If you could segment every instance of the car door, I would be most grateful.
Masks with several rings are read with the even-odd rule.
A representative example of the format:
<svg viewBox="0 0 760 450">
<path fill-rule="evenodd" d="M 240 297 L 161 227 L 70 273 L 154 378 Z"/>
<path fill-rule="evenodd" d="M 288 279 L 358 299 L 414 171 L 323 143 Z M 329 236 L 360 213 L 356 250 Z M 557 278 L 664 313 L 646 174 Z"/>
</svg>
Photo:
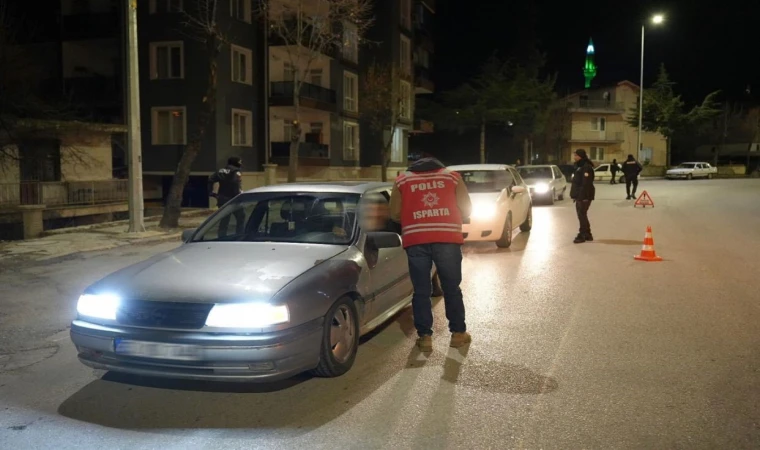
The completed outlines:
<svg viewBox="0 0 760 450">
<path fill-rule="evenodd" d="M 610 164 L 603 164 L 599 166 L 595 169 L 594 177 L 595 175 L 595 181 L 607 181 L 611 179 Z"/>
<path fill-rule="evenodd" d="M 512 198 L 512 202 L 513 226 L 518 226 L 526 220 L 528 212 L 531 206 L 531 197 L 527 186 L 519 173 L 514 168 L 508 168 L 510 174 L 514 180 L 509 189 L 510 198 Z M 525 190 L 521 193 L 513 193 L 511 188 L 515 186 L 521 186 Z"/>
<path fill-rule="evenodd" d="M 377 252 L 375 266 L 370 268 L 370 274 L 373 296 L 371 316 L 374 318 L 382 315 L 409 296 L 413 291 L 409 273 L 408 262 L 405 250 L 401 247 L 394 248 L 372 249 L 365 245 L 365 252 Z M 390 197 L 390 189 L 383 189 L 366 193 L 364 197 L 374 195 L 378 198 L 382 198 L 385 202 L 386 212 Z M 388 231 L 397 232 L 401 230 L 392 225 L 388 219 L 386 227 L 373 231 Z M 368 263 L 372 256 L 365 253 L 365 258 L 369 257 Z M 365 233 L 369 230 L 361 230 Z"/>
</svg>

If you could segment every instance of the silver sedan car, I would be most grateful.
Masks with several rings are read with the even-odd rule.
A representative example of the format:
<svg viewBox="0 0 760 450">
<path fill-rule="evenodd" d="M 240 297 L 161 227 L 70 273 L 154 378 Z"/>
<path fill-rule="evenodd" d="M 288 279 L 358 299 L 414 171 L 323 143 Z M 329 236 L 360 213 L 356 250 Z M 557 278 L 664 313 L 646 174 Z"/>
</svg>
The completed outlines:
<svg viewBox="0 0 760 450">
<path fill-rule="evenodd" d="M 337 183 L 291 184 L 258 188 L 239 195 L 204 222 L 198 229 L 184 232 L 182 246 L 109 275 L 86 289 L 79 299 L 70 334 L 81 362 L 90 367 L 142 375 L 220 381 L 267 381 L 286 378 L 307 370 L 324 377 L 340 376 L 350 369 L 356 356 L 360 336 L 377 327 L 410 304 L 412 291 L 407 260 L 396 228 L 387 220 L 390 183 Z"/>
</svg>

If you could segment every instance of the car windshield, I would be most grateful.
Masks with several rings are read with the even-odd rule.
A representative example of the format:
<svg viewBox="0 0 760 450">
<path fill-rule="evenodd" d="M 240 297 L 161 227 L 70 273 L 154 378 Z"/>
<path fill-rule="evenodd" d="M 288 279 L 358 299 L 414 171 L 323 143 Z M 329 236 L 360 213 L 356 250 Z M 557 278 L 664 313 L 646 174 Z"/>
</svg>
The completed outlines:
<svg viewBox="0 0 760 450">
<path fill-rule="evenodd" d="M 680 165 L 679 164 L 678 168 L 687 168 L 692 169 L 690 168 L 695 168 L 695 164 L 693 163 L 684 163 Z"/>
<path fill-rule="evenodd" d="M 552 171 L 550 167 L 521 167 L 517 169 L 519 173 L 524 179 L 552 179 L 553 175 Z"/>
<path fill-rule="evenodd" d="M 246 193 L 237 197 L 222 208 L 193 236 L 192 242 L 233 241 L 256 242 L 273 242 L 346 245 L 352 242 L 356 229 L 356 209 L 360 197 L 356 194 L 339 193 L 289 192 Z"/>
<path fill-rule="evenodd" d="M 508 171 L 504 170 L 465 170 L 463 171 L 457 171 L 464 181 L 469 193 L 499 192 L 508 187 L 512 182 L 512 178 Z"/>
</svg>

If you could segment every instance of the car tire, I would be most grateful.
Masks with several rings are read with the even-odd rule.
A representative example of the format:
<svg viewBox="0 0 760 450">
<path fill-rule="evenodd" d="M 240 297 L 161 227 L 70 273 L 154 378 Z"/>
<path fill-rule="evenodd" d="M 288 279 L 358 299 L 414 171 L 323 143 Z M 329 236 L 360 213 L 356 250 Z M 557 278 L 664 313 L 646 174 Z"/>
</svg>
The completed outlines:
<svg viewBox="0 0 760 450">
<path fill-rule="evenodd" d="M 688 180 L 692 180 L 693 178 L 692 174 L 688 174 L 686 178 Z"/>
<path fill-rule="evenodd" d="M 619 183 L 625 183 L 625 176 L 621 176 L 619 179 Z"/>
<path fill-rule="evenodd" d="M 437 271 L 433 274 L 431 282 L 432 286 L 432 297 L 435 298 L 443 297 L 443 292 L 439 276 Z"/>
<path fill-rule="evenodd" d="M 551 193 L 551 194 L 548 200 L 549 205 L 554 205 L 555 201 L 556 193 L 553 189 Z"/>
<path fill-rule="evenodd" d="M 564 200 L 564 196 L 566 189 L 567 188 L 563 188 L 562 192 L 559 194 L 558 199 L 559 201 L 563 201 Z"/>
<path fill-rule="evenodd" d="M 512 215 L 511 211 L 510 211 L 505 222 L 504 229 L 500 238 L 496 242 L 497 247 L 502 248 L 508 248 L 511 246 L 513 229 L 512 224 Z"/>
<path fill-rule="evenodd" d="M 707 177 L 708 180 L 713 178 L 713 175 L 712 174 L 708 174 Z"/>
<path fill-rule="evenodd" d="M 528 211 L 528 214 L 525 221 L 520 225 L 520 230 L 523 232 L 527 232 L 531 231 L 532 227 L 532 207 L 530 207 Z"/>
<path fill-rule="evenodd" d="M 320 350 L 320 360 L 318 366 L 311 371 L 314 376 L 329 378 L 343 375 L 353 366 L 358 348 L 360 330 L 357 310 L 353 300 L 348 297 L 343 297 L 336 302 L 326 314 L 323 329 L 322 344 Z M 333 329 L 337 329 L 334 336 Z"/>
</svg>

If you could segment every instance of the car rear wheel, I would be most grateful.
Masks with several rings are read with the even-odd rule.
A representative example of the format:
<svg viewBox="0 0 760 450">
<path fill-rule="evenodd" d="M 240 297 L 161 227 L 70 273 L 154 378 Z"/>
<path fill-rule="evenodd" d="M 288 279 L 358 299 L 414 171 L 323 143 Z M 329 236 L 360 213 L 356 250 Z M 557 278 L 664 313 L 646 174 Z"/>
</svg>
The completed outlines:
<svg viewBox="0 0 760 450">
<path fill-rule="evenodd" d="M 437 271 L 433 274 L 432 281 L 432 297 L 436 298 L 438 297 L 442 297 L 443 295 L 443 291 L 441 285 L 439 276 Z"/>
<path fill-rule="evenodd" d="M 512 222 L 512 215 L 510 211 L 505 222 L 504 229 L 500 238 L 496 242 L 497 247 L 502 248 L 509 248 L 511 244 L 512 240 L 512 233 L 513 229 Z"/>
<path fill-rule="evenodd" d="M 335 377 L 345 374 L 352 366 L 355 360 L 358 347 L 360 329 L 359 328 L 358 314 L 353 299 L 344 296 L 334 304 L 326 315 L 325 319 L 319 365 L 312 371 L 314 375 L 321 377 Z"/>
<path fill-rule="evenodd" d="M 532 228 L 532 208 L 533 207 L 529 208 L 527 217 L 525 221 L 520 225 L 520 230 L 523 232 L 529 232 Z"/>
</svg>

